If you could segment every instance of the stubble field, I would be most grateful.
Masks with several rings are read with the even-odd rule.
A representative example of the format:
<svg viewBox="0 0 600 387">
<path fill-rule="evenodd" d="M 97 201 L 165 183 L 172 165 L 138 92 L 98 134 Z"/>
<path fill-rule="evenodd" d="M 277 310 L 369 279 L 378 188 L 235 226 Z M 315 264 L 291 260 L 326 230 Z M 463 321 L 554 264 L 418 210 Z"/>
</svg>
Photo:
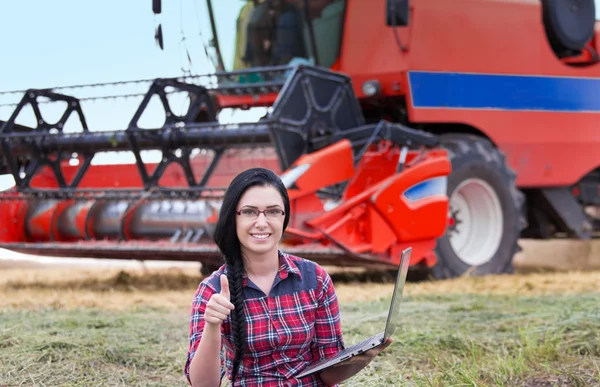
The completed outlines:
<svg viewBox="0 0 600 387">
<path fill-rule="evenodd" d="M 567 248 L 561 255 L 560 246 L 542 247 L 534 258 L 520 257 L 517 275 L 407 283 L 400 327 L 393 344 L 364 371 L 343 385 L 352 386 L 600 386 L 600 264 L 600 254 L 595 255 L 595 247 Z M 0 271 L 0 386 L 88 386 L 93 385 L 186 386 L 182 371 L 187 349 L 188 316 L 191 299 L 201 277 L 194 268 L 144 269 L 44 267 L 15 264 Z M 391 277 L 372 273 L 368 275 L 329 268 L 341 303 L 345 341 L 351 344 L 383 328 L 393 284 Z M 553 268 L 543 248 L 561 256 L 556 268 L 568 261 L 575 270 L 567 272 L 534 272 L 535 267 Z M 545 265 L 534 264 L 536 259 Z"/>
</svg>

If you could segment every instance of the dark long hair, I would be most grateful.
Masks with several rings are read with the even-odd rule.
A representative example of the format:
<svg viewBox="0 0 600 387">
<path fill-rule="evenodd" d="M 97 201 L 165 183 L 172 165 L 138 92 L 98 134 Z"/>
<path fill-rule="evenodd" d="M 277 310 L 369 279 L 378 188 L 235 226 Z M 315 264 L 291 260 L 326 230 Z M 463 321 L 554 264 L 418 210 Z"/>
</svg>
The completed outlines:
<svg viewBox="0 0 600 387">
<path fill-rule="evenodd" d="M 281 180 L 273 171 L 263 168 L 252 168 L 238 174 L 231 182 L 225 193 L 214 233 L 214 240 L 223 255 L 225 260 L 230 291 L 231 301 L 235 308 L 231 314 L 231 328 L 232 340 L 235 347 L 235 354 L 232 369 L 232 387 L 234 385 L 246 346 L 247 337 L 245 328 L 246 322 L 244 311 L 243 292 L 243 281 L 244 263 L 242 257 L 241 247 L 236 230 L 236 210 L 240 199 L 247 189 L 256 186 L 272 186 L 278 190 L 283 200 L 285 214 L 283 230 L 287 227 L 289 220 L 290 205 L 287 190 Z"/>
</svg>

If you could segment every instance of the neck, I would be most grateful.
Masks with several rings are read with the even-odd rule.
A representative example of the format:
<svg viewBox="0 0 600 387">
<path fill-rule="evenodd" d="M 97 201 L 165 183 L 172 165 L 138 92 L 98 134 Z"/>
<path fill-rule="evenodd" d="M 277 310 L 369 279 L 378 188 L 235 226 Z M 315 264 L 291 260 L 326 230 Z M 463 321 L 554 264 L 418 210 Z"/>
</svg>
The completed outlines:
<svg viewBox="0 0 600 387">
<path fill-rule="evenodd" d="M 244 252 L 245 257 L 244 262 L 245 270 L 248 275 L 254 277 L 270 276 L 279 269 L 279 260 L 278 251 L 276 248 L 274 251 L 263 254 L 258 255 L 248 252 Z"/>
</svg>

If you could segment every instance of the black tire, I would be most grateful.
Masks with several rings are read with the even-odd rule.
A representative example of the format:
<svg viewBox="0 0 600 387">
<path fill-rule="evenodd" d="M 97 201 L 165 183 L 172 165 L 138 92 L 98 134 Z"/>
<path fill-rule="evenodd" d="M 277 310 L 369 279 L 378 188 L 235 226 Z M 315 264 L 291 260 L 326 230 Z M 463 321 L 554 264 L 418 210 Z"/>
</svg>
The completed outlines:
<svg viewBox="0 0 600 387">
<path fill-rule="evenodd" d="M 516 175 L 506 164 L 504 154 L 499 150 L 488 140 L 480 136 L 464 134 L 447 134 L 440 137 L 442 146 L 447 150 L 452 164 L 452 171 L 448 181 L 448 194 L 450 198 L 461 182 L 471 178 L 477 178 L 487 183 L 493 189 L 500 203 L 503 219 L 502 233 L 499 246 L 488 262 L 473 267 L 460 258 L 454 250 L 450 242 L 450 234 L 456 230 L 450 225 L 445 235 L 439 239 L 436 248 L 437 262 L 432 271 L 433 276 L 438 279 L 458 277 L 467 272 L 474 276 L 512 273 L 514 269 L 512 264 L 514 255 L 520 250 L 518 243 L 522 230 L 526 227 L 526 218 L 524 214 L 525 196 L 515 185 Z"/>
</svg>

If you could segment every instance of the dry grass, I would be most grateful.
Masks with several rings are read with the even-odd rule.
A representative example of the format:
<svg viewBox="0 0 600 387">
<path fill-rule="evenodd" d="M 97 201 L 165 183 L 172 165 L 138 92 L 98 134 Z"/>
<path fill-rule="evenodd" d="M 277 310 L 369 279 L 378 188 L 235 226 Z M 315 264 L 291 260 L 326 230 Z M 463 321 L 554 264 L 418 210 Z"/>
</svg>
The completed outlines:
<svg viewBox="0 0 600 387">
<path fill-rule="evenodd" d="M 52 270 L 30 269 L 19 269 L 0 271 L 0 309 L 9 307 L 16 308 L 33 309 L 50 306 L 58 309 L 83 307 L 88 308 L 100 307 L 109 310 L 122 310 L 141 305 L 183 310 L 189 307 L 193 293 L 202 277 L 196 271 L 177 268 L 169 269 L 133 270 L 56 269 Z M 600 290 L 600 271 L 590 272 L 547 273 L 529 273 L 510 276 L 468 277 L 443 281 L 424 281 L 406 284 L 406 294 L 413 296 L 435 294 L 521 295 L 521 296 L 586 293 Z M 393 286 L 393 276 L 389 273 L 350 273 L 332 273 L 340 302 L 359 302 L 376 300 L 391 294 Z"/>
<path fill-rule="evenodd" d="M 194 291 L 201 279 L 200 275 L 196 275 L 180 269 L 150 270 L 146 271 L 136 270 L 79 270 L 57 269 L 55 270 L 12 270 L 0 273 L 0 309 L 6 308 L 33 309 L 49 307 L 57 309 L 90 308 L 101 308 L 105 310 L 124 310 L 141 305 L 151 307 L 168 308 L 174 310 L 186 310 L 190 306 Z"/>
<path fill-rule="evenodd" d="M 413 282 L 406 285 L 401 325 L 394 345 L 356 377 L 345 383 L 344 387 L 397 385 L 416 386 L 600 386 L 600 271 L 581 270 L 569 272 L 524 273 L 508 276 Z M 11 385 L 155 385 L 186 386 L 181 372 L 186 351 L 188 314 L 193 293 L 201 278 L 197 270 L 181 268 L 159 269 L 39 268 L 26 267 L 0 271 L 0 380 Z M 380 330 L 384 323 L 387 305 L 393 286 L 393 275 L 328 268 L 332 275 L 341 304 L 345 340 L 350 344 Z"/>
<path fill-rule="evenodd" d="M 572 273 L 568 274 L 532 274 L 481 279 L 465 278 L 434 283 L 410 283 L 407 287 L 396 342 L 360 374 L 343 384 L 347 387 L 360 386 L 528 386 L 600 386 L 600 293 L 588 292 L 599 283 L 600 273 Z M 0 380 L 11 385 L 127 385 L 186 386 L 182 371 L 186 351 L 189 302 L 200 276 L 180 270 L 103 272 L 81 271 L 13 272 L 1 279 Z M 342 276 L 335 275 L 342 308 L 344 337 L 348 345 L 379 331 L 383 326 L 392 285 L 388 283 L 347 283 Z"/>
</svg>

